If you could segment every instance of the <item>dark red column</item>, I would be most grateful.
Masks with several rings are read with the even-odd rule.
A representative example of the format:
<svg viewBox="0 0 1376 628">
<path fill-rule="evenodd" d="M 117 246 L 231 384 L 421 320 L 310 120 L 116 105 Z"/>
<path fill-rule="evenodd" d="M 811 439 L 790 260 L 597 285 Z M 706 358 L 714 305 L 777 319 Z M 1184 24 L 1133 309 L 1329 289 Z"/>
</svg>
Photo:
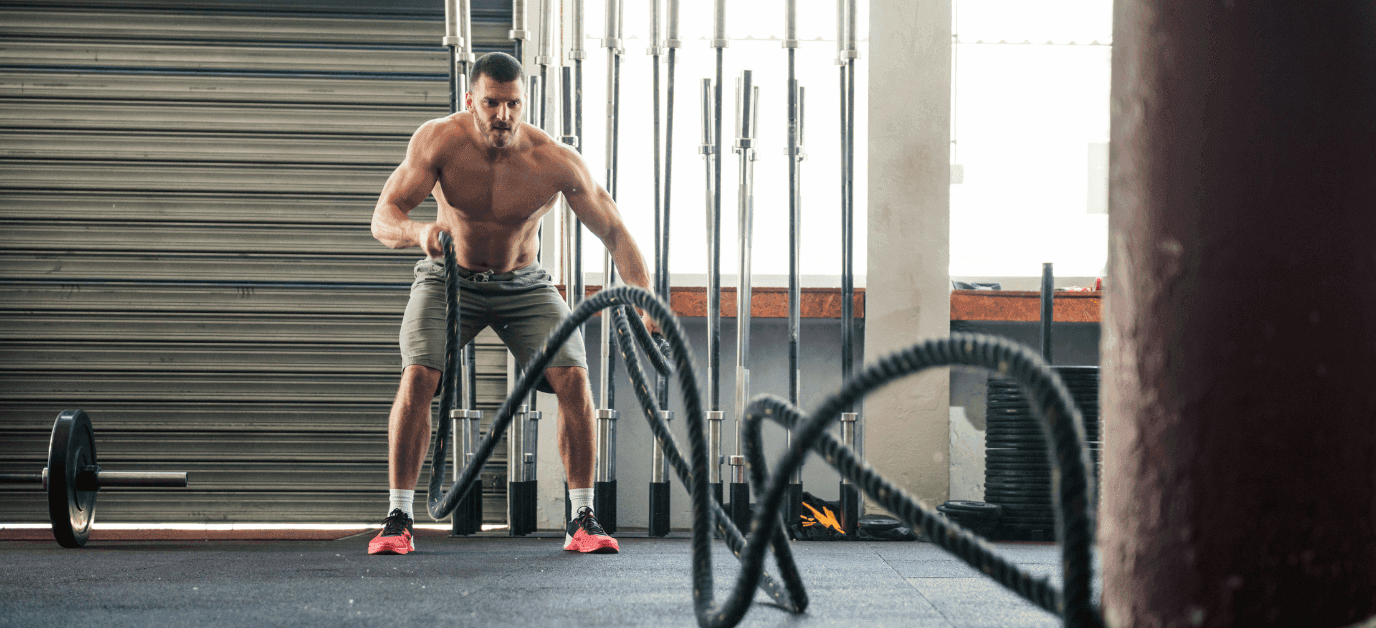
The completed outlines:
<svg viewBox="0 0 1376 628">
<path fill-rule="evenodd" d="M 1225 626 L 1344 627 L 1376 613 L 1376 3 L 1364 0 L 1326 2 L 1219 0 L 1200 1 L 1118 0 L 1115 9 L 1109 285 L 1106 303 L 1104 361 L 1105 474 L 1101 529 L 1107 620 L 1114 627 Z"/>
</svg>

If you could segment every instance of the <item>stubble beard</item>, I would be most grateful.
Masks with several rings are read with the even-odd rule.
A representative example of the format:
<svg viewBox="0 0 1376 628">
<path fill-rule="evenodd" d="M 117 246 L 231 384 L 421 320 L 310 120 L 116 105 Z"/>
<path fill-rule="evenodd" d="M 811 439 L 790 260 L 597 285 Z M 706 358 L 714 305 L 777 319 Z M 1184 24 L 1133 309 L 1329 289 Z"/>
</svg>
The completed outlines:
<svg viewBox="0 0 1376 628">
<path fill-rule="evenodd" d="M 515 136 L 514 127 L 500 130 L 490 126 L 484 134 L 490 147 L 500 149 L 507 148 L 512 142 Z M 505 131 L 504 135 L 498 131 Z"/>
</svg>

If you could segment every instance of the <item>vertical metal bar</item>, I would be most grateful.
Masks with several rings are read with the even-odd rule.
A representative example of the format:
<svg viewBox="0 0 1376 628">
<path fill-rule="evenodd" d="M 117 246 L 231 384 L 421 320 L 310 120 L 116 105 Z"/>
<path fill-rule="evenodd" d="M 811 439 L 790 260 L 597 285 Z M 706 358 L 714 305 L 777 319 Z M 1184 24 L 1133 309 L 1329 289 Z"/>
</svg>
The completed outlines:
<svg viewBox="0 0 1376 628">
<path fill-rule="evenodd" d="M 737 297 L 737 341 L 735 414 L 736 420 L 736 444 L 735 455 L 731 456 L 732 480 L 730 495 L 731 517 L 739 528 L 747 530 L 753 514 L 750 501 L 750 487 L 747 481 L 745 459 L 743 455 L 743 428 L 744 410 L 750 394 L 750 346 L 752 287 L 751 282 L 752 273 L 751 266 L 753 246 L 753 163 L 755 159 L 754 136 L 758 102 L 758 87 L 753 84 L 751 70 L 744 70 L 737 83 L 737 109 L 738 133 L 734 149 L 740 156 L 738 199 L 738 227 L 740 254 Z"/>
<path fill-rule="evenodd" d="M 654 219 L 654 280 L 653 289 L 657 296 L 667 301 L 667 255 L 666 251 L 668 223 L 664 211 L 665 200 L 662 196 L 662 168 L 663 158 L 662 147 L 660 98 L 661 92 L 661 56 L 664 52 L 661 33 L 661 7 L 663 0 L 650 0 L 650 45 L 647 51 L 652 63 L 652 119 Z M 661 406 L 666 405 L 668 393 L 668 378 L 658 374 L 655 378 L 656 386 L 656 396 Z"/>
<path fill-rule="evenodd" d="M 744 70 L 737 82 L 737 113 L 739 122 L 735 150 L 740 156 L 740 184 L 738 190 L 738 236 L 740 248 L 739 254 L 737 302 L 737 336 L 735 413 L 737 426 L 735 456 L 743 456 L 742 427 L 745 407 L 750 393 L 750 342 L 752 294 L 751 269 L 753 242 L 753 208 L 754 112 L 758 97 L 758 87 L 753 86 L 751 70 Z M 735 482 L 745 482 L 743 468 L 738 471 L 739 477 Z"/>
<path fill-rule="evenodd" d="M 1052 336 L 1052 324 L 1054 317 L 1054 287 L 1053 264 L 1049 262 L 1043 264 L 1041 283 L 1040 306 L 1040 341 L 1041 355 L 1048 365 L 1053 363 Z"/>
<path fill-rule="evenodd" d="M 526 481 L 525 472 L 524 455 L 526 414 L 529 412 L 530 406 L 523 404 L 518 407 L 507 431 L 508 461 L 508 483 L 522 482 Z"/>
<path fill-rule="evenodd" d="M 713 220 L 716 191 L 714 180 L 715 163 L 717 159 L 716 128 L 716 119 L 713 114 L 715 89 L 713 79 L 702 79 L 702 142 L 700 150 L 705 159 L 706 211 L 707 242 L 709 249 L 719 248 L 719 232 L 717 222 Z M 709 453 L 709 481 L 717 501 L 721 502 L 721 425 L 724 413 L 710 404 L 706 413 L 709 429 L 708 441 Z M 707 312 L 709 357 L 713 353 L 719 341 L 719 286 L 720 276 L 716 258 L 710 253 L 708 259 L 708 303 Z M 717 396 L 716 389 L 718 384 L 717 367 L 709 358 L 707 380 L 709 401 Z"/>
<path fill-rule="evenodd" d="M 572 128 L 573 144 L 581 154 L 583 133 L 583 62 L 587 55 L 585 48 L 586 41 L 584 0 L 570 0 L 571 8 L 570 49 L 567 57 L 574 62 L 572 89 L 570 91 L 573 111 Z M 570 254 L 572 261 L 569 271 L 572 277 L 571 282 L 565 288 L 572 308 L 582 301 L 586 294 L 582 255 L 582 223 L 574 216 L 571 225 L 572 250 Z M 565 520 L 570 519 L 571 509 L 568 499 L 568 485 L 565 481 Z M 565 133 L 569 133 L 569 127 L 565 126 Z M 568 215 L 573 216 L 571 208 Z"/>
<path fill-rule="evenodd" d="M 679 38 L 679 0 L 668 0 L 667 29 L 667 38 L 664 43 L 667 49 L 668 61 L 665 112 L 663 209 L 664 227 L 662 249 L 664 257 L 664 274 L 662 292 L 662 298 L 667 302 L 671 302 L 670 237 L 672 186 L 673 129 L 675 102 L 675 85 L 676 51 L 682 44 Z M 662 402 L 667 405 L 667 387 L 663 394 Z"/>
<path fill-rule="evenodd" d="M 576 279 L 575 264 L 578 253 L 575 249 L 575 235 L 581 226 L 571 207 L 565 200 L 562 207 L 564 235 L 562 263 L 564 279 L 566 304 L 571 310 L 576 306 L 581 295 L 576 292 Z M 574 111 L 573 68 L 564 65 L 561 69 L 561 125 L 562 131 L 561 142 L 579 151 L 578 137 L 574 133 Z"/>
<path fill-rule="evenodd" d="M 709 399 L 708 406 L 710 410 L 717 411 L 721 409 L 719 380 L 720 376 L 720 311 L 721 202 L 722 160 L 720 156 L 723 126 L 723 77 L 724 49 L 727 45 L 725 22 L 726 0 L 714 0 L 714 34 L 710 45 L 716 49 L 715 66 L 715 81 L 713 85 L 713 138 L 712 145 L 717 152 L 713 162 L 713 181 L 710 187 L 712 206 L 709 216 L 709 239 L 708 318 L 709 327 L 708 336 Z"/>
<path fill-rule="evenodd" d="M 617 452 L 614 377 L 615 361 L 614 340 L 612 336 L 611 311 L 603 311 L 601 318 L 602 360 L 601 365 L 602 408 L 598 412 L 598 437 L 597 480 L 595 484 L 594 508 L 604 528 L 610 533 L 616 531 L 616 456 Z M 607 189 L 614 201 L 617 196 L 620 72 L 622 9 L 622 0 L 608 0 L 606 10 L 606 37 L 603 43 L 607 49 L 608 67 L 607 106 Z M 604 252 L 604 267 L 603 290 L 611 288 L 616 283 L 616 269 L 609 250 Z"/>
<path fill-rule="evenodd" d="M 848 381 L 853 373 L 854 350 L 853 345 L 854 319 L 854 202 L 855 122 L 856 118 L 855 91 L 856 61 L 858 57 L 856 24 L 858 13 L 856 0 L 845 0 L 846 4 L 844 49 L 843 56 L 846 60 L 845 85 L 846 139 L 844 157 L 846 164 L 844 170 L 846 179 L 845 192 L 843 237 L 845 242 L 844 260 L 842 317 L 845 340 L 843 344 L 843 378 Z M 857 416 L 855 448 L 863 460 L 864 454 L 864 419 Z M 855 410 L 852 403 L 850 409 Z"/>
<path fill-rule="evenodd" d="M 529 38 L 527 7 L 527 0 L 512 0 L 513 11 L 512 16 L 512 30 L 509 31 L 508 36 L 514 43 L 515 58 L 524 64 L 524 40 Z"/>
</svg>

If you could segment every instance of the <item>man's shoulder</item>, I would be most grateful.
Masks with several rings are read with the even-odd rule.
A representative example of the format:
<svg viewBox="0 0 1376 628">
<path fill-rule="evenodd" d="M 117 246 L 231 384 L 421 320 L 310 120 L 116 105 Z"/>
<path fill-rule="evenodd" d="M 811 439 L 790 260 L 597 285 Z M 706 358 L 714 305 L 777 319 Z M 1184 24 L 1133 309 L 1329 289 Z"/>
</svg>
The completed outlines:
<svg viewBox="0 0 1376 628">
<path fill-rule="evenodd" d="M 463 136 L 464 127 L 461 123 L 461 118 L 466 115 L 463 111 L 445 116 L 428 120 L 420 125 L 414 135 L 418 138 L 437 139 L 456 139 Z"/>
</svg>

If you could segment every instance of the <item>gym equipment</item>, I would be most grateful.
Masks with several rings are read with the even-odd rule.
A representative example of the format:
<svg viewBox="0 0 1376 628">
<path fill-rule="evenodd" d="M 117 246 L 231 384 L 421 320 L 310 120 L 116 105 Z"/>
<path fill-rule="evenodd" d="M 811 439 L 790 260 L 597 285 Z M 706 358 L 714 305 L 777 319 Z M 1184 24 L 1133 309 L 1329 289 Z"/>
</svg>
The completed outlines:
<svg viewBox="0 0 1376 628">
<path fill-rule="evenodd" d="M 669 267 L 670 222 L 672 155 L 672 129 L 674 98 L 675 49 L 681 46 L 678 36 L 679 0 L 668 0 L 668 39 L 661 37 L 661 0 L 651 0 L 650 47 L 647 52 L 652 60 L 655 223 L 655 294 L 666 303 L 671 301 L 671 285 Z M 648 494 L 648 537 L 664 537 L 670 532 L 671 505 L 666 463 L 663 454 L 663 443 L 656 438 L 652 444 L 651 461 L 651 475 Z M 665 124 L 664 149 L 661 153 L 660 108 L 660 57 L 668 52 L 668 79 Z M 668 378 L 659 375 L 656 382 L 658 401 L 662 407 L 668 405 Z M 672 420 L 672 413 L 665 411 L 665 421 Z M 661 196 L 661 172 L 663 183 Z"/>
<path fill-rule="evenodd" d="M 738 194 L 738 226 L 740 257 L 738 277 L 736 326 L 737 330 L 735 415 L 737 428 L 735 454 L 729 458 L 732 474 L 730 489 L 730 510 L 737 527 L 745 529 L 751 516 L 750 486 L 746 478 L 745 460 L 742 449 L 742 420 L 750 393 L 750 372 L 749 368 L 752 294 L 751 273 L 753 226 L 753 192 L 756 120 L 758 113 L 759 90 L 752 80 L 752 71 L 744 69 L 736 84 L 737 136 L 733 150 L 740 155 L 740 166 Z"/>
<path fill-rule="evenodd" d="M 710 432 L 712 493 L 718 502 L 723 503 L 721 465 L 725 461 L 721 453 L 721 433 L 724 414 L 721 410 L 720 396 L 721 274 L 721 154 L 723 121 L 722 96 L 724 49 L 727 45 L 725 22 L 725 0 L 714 0 L 713 37 L 708 44 L 715 49 L 715 79 L 703 79 L 703 145 L 701 149 L 706 161 L 707 171 L 707 188 L 706 235 L 708 250 L 707 303 L 707 397 Z"/>
<path fill-rule="evenodd" d="M 836 62 L 840 67 L 841 93 L 841 219 L 842 260 L 841 281 L 842 287 L 841 338 L 842 382 L 850 381 L 853 371 L 854 287 L 854 189 L 855 63 L 859 56 L 856 38 L 856 25 L 857 13 L 856 0 L 837 0 L 838 52 Z M 840 487 L 840 499 L 848 534 L 855 533 L 854 524 L 859 519 L 861 504 L 856 487 L 843 480 Z M 864 454 L 863 422 L 852 406 L 845 409 L 853 415 L 855 445 L 862 458 Z"/>
<path fill-rule="evenodd" d="M 472 49 L 470 0 L 446 0 L 446 35 L 441 42 L 449 48 L 450 98 L 450 114 L 462 111 L 463 103 L 462 95 L 468 91 L 468 72 L 475 59 Z M 453 419 L 455 432 L 461 434 L 461 447 L 455 447 L 455 467 L 460 467 L 472 458 L 473 447 L 479 438 L 482 413 L 476 409 L 476 360 L 475 345 L 470 342 L 455 358 L 461 364 L 464 386 L 461 401 L 453 404 L 459 409 L 451 416 L 441 415 L 441 422 Z M 459 536 L 474 534 L 481 530 L 482 512 L 482 497 L 480 490 L 463 502 L 451 521 L 451 534 Z M 453 390 L 442 392 L 444 396 L 459 395 L 457 387 Z"/>
<path fill-rule="evenodd" d="M 803 612 L 809 602 L 779 516 L 790 476 L 814 450 L 845 478 L 915 531 L 920 528 L 927 538 L 1045 610 L 1063 617 L 1066 626 L 1096 628 L 1104 625 L 1098 609 L 1093 606 L 1090 591 L 1094 529 L 1093 502 L 1082 421 L 1065 386 L 1038 356 L 1022 347 L 1000 338 L 964 334 L 923 342 L 878 360 L 824 401 L 816 412 L 806 417 L 781 398 L 760 395 L 745 409 L 743 436 L 752 489 L 759 499 L 750 524 L 750 536 L 745 538 L 710 493 L 705 417 L 693 357 L 680 325 L 668 306 L 646 291 L 629 285 L 603 290 L 582 302 L 550 335 L 542 350 L 527 363 L 474 456 L 448 491 L 442 491 L 450 424 L 442 421 L 436 434 L 428 503 L 429 514 L 438 520 L 454 510 L 462 496 L 472 492 L 479 472 L 514 415 L 556 353 L 577 328 L 601 310 L 614 318 L 620 351 L 634 391 L 654 435 L 665 443 L 664 456 L 692 495 L 694 518 L 692 533 L 693 598 L 698 623 L 705 628 L 733 627 L 745 616 L 758 588 L 780 606 L 794 613 Z M 1016 380 L 1029 394 L 1058 472 L 1053 476 L 1052 493 L 1057 504 L 1056 527 L 1063 549 L 1064 589 L 1058 589 L 1049 579 L 1034 577 L 998 555 L 991 546 L 878 475 L 852 450 L 827 431 L 844 409 L 863 396 L 895 380 L 930 368 L 955 365 L 986 368 Z M 685 460 L 660 411 L 636 349 L 638 345 L 660 374 L 672 372 L 670 365 L 632 310 L 638 307 L 659 324 L 672 351 L 672 369 L 685 401 L 691 459 Z M 743 566 L 730 596 L 720 605 L 715 602 L 710 542 L 713 526 Z M 767 418 L 792 431 L 795 437 L 771 474 L 763 453 L 762 422 Z M 451 366 L 457 351 L 456 294 L 451 291 L 448 352 Z M 446 270 L 456 268 L 452 238 L 442 233 Z M 765 549 L 773 549 L 779 575 L 765 572 Z M 444 387 L 453 388 L 454 370 L 447 370 Z M 444 396 L 441 407 L 448 412 L 449 395 Z"/>
<path fill-rule="evenodd" d="M 98 465 L 92 423 L 88 414 L 80 409 L 62 411 L 55 421 L 51 435 L 47 466 L 39 473 L 0 474 L 0 483 L 42 484 L 46 493 L 53 536 L 62 547 L 80 548 L 86 544 L 95 515 L 97 491 L 107 487 L 183 488 L 189 485 L 188 472 L 119 472 L 102 470 Z"/>
<path fill-rule="evenodd" d="M 800 86 L 796 78 L 796 51 L 799 45 L 797 34 L 797 0 L 785 0 L 785 33 L 783 45 L 788 51 L 787 114 L 788 121 L 786 154 L 789 165 L 789 294 L 789 403 L 801 407 L 800 334 L 801 330 L 801 257 L 800 253 L 801 235 L 801 163 L 805 158 L 803 147 L 804 125 L 804 88 Z M 789 524 L 798 520 L 803 488 L 799 469 L 791 478 L 786 503 L 785 522 Z M 791 443 L 791 432 L 786 434 L 785 447 Z"/>
<path fill-rule="evenodd" d="M 617 445 L 615 398 L 615 380 L 612 374 L 615 368 L 615 340 L 612 336 L 610 316 L 603 316 L 601 323 L 600 407 L 596 412 L 596 459 L 593 508 L 601 525 L 609 533 L 617 532 L 617 482 L 616 467 Z M 606 111 L 608 123 L 606 130 L 606 189 L 613 200 L 617 199 L 617 187 L 619 135 L 620 70 L 622 50 L 622 0 L 608 0 L 605 13 L 605 33 L 604 45 L 607 51 L 608 74 Z M 617 284 L 617 271 L 609 249 L 604 251 L 603 259 L 604 269 L 602 289 L 607 290 Z"/>
</svg>

